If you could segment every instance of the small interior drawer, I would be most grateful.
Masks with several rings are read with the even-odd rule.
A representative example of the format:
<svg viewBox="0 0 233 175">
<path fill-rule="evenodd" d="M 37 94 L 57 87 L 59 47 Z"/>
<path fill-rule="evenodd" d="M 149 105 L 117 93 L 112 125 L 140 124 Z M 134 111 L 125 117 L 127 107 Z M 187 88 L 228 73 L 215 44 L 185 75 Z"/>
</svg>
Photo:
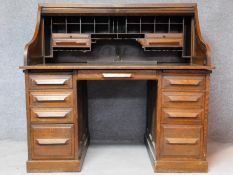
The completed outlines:
<svg viewBox="0 0 233 175">
<path fill-rule="evenodd" d="M 31 108 L 31 122 L 44 123 L 62 123 L 73 122 L 73 112 L 72 108 Z"/>
<path fill-rule="evenodd" d="M 174 158 L 178 157 L 195 158 L 200 158 L 202 141 L 202 126 L 198 125 L 162 125 L 161 134 L 161 156 L 164 157 Z"/>
<path fill-rule="evenodd" d="M 34 91 L 30 92 L 30 105 L 33 107 L 72 107 L 73 103 L 73 94 L 72 90 L 68 90 L 64 91 L 64 90 L 62 91 Z"/>
<path fill-rule="evenodd" d="M 50 124 L 46 125 L 32 125 L 31 130 L 31 139 L 32 159 L 72 159 L 74 156 L 74 126 L 71 124 L 54 124 L 48 125 Z"/>
<path fill-rule="evenodd" d="M 69 34 L 63 33 L 53 33 L 52 36 L 52 47 L 57 47 L 64 48 L 68 47 L 69 48 L 91 48 L 91 38 L 89 34 L 75 34 L 67 33 Z"/>
<path fill-rule="evenodd" d="M 200 92 L 162 92 L 162 107 L 168 107 L 185 108 L 201 108 L 203 107 L 204 93 Z"/>
<path fill-rule="evenodd" d="M 183 47 L 183 34 L 181 33 L 161 33 L 157 34 L 145 34 L 145 38 L 139 39 L 138 40 L 139 43 L 144 47 Z"/>
<path fill-rule="evenodd" d="M 205 80 L 204 76 L 164 76 L 163 79 L 162 84 L 162 88 L 168 90 L 200 90 L 204 89 L 205 85 Z"/>
<path fill-rule="evenodd" d="M 48 75 L 44 74 L 30 74 L 29 77 L 29 87 L 32 89 L 42 89 L 47 88 L 45 89 L 56 88 L 72 88 L 72 75 L 66 74 L 52 74 Z"/>
<path fill-rule="evenodd" d="M 200 124 L 203 116 L 203 109 L 185 109 L 167 108 L 162 108 L 162 123 L 183 123 L 196 124 Z"/>
<path fill-rule="evenodd" d="M 152 70 L 136 70 L 138 71 L 132 70 L 79 70 L 78 73 L 77 78 L 80 80 L 118 80 L 116 79 L 125 80 L 141 80 L 145 79 L 146 80 L 153 79 L 157 79 L 158 77 L 158 75 L 156 71 Z"/>
</svg>

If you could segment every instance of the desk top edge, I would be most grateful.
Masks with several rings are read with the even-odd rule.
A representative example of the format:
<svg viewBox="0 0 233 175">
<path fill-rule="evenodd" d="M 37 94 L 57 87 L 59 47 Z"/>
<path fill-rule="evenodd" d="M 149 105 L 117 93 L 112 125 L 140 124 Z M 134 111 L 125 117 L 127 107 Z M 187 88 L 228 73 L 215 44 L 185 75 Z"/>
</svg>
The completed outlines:
<svg viewBox="0 0 233 175">
<path fill-rule="evenodd" d="M 158 7 L 169 7 L 173 8 L 180 7 L 189 7 L 191 8 L 197 6 L 197 3 L 114 3 L 116 4 L 108 3 L 39 3 L 39 7 L 46 8 L 73 8 L 78 7 L 85 8 L 90 7 L 113 8 L 131 8 L 129 7 L 136 8 L 140 8 L 151 7 L 149 8 Z"/>
<path fill-rule="evenodd" d="M 139 69 L 143 70 L 147 69 L 160 70 L 164 69 L 165 71 L 166 69 L 173 70 L 179 69 L 194 70 L 211 70 L 215 68 L 214 66 L 203 66 L 197 65 L 169 64 L 149 65 L 116 65 L 106 64 L 102 65 L 98 64 L 74 64 L 69 63 L 65 64 L 41 64 L 26 66 L 20 66 L 19 69 L 26 70 L 50 70 L 48 69 L 57 70 L 66 69 L 66 70 L 89 69 L 97 69 L 95 70 L 102 69 L 135 69 L 139 70 Z"/>
</svg>

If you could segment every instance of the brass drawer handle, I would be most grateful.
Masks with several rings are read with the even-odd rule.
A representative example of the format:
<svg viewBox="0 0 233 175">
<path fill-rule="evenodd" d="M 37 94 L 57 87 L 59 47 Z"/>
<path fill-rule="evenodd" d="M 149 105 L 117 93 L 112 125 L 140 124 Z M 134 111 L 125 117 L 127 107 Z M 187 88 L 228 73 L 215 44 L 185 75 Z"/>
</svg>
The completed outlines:
<svg viewBox="0 0 233 175">
<path fill-rule="evenodd" d="M 67 95 L 38 95 L 36 96 L 35 97 L 36 101 L 40 102 L 49 101 L 65 101 L 65 99 L 69 96 Z"/>
<path fill-rule="evenodd" d="M 69 139 L 36 139 L 37 143 L 40 145 L 64 145 L 68 143 Z"/>
<path fill-rule="evenodd" d="M 198 138 L 166 138 L 166 142 L 169 144 L 175 144 L 188 145 L 192 145 L 197 144 L 198 140 Z"/>
<path fill-rule="evenodd" d="M 171 85 L 187 85 L 198 86 L 202 80 L 179 80 L 171 79 L 169 80 L 168 80 Z"/>
<path fill-rule="evenodd" d="M 65 118 L 68 114 L 70 111 L 71 110 L 67 111 L 69 110 L 65 111 L 55 111 L 57 112 L 53 111 L 52 112 L 48 111 L 35 111 L 36 116 L 39 118 Z"/>
<path fill-rule="evenodd" d="M 167 113 L 169 118 L 197 118 L 199 114 L 198 112 L 179 112 L 174 111 L 170 112 L 165 112 Z"/>
<path fill-rule="evenodd" d="M 67 82 L 68 78 L 63 78 L 65 79 L 38 79 L 34 80 L 35 84 L 38 85 L 63 85 Z"/>
<path fill-rule="evenodd" d="M 169 100 L 169 101 L 174 102 L 197 102 L 200 98 L 200 96 L 191 96 L 187 95 L 189 96 L 168 96 Z"/>
<path fill-rule="evenodd" d="M 101 75 L 105 78 L 131 78 L 132 76 L 132 74 L 130 73 L 104 73 Z"/>
</svg>

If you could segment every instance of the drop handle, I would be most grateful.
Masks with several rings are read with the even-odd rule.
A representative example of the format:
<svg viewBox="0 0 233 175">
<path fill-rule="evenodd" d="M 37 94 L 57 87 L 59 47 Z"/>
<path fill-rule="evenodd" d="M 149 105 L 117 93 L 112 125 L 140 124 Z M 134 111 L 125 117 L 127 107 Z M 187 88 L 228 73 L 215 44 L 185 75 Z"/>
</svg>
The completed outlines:
<svg viewBox="0 0 233 175">
<path fill-rule="evenodd" d="M 104 73 L 101 75 L 105 78 L 132 78 L 132 74 L 130 73 Z"/>
</svg>

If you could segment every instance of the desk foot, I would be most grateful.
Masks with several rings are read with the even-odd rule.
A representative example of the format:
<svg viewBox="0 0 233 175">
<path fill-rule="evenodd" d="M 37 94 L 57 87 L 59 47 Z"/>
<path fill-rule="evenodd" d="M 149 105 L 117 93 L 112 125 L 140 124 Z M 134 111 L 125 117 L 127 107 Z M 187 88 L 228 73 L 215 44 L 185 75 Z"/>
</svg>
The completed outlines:
<svg viewBox="0 0 233 175">
<path fill-rule="evenodd" d="M 188 161 L 162 161 L 160 160 L 156 161 L 156 158 L 155 147 L 152 140 L 151 141 L 150 137 L 146 134 L 144 139 L 145 143 L 154 171 L 160 173 L 167 173 L 184 172 L 188 173 L 197 172 L 208 172 L 208 162 L 206 161 L 198 160 Z"/>
<path fill-rule="evenodd" d="M 81 161 L 79 160 L 29 160 L 31 161 L 27 161 L 27 172 L 33 173 L 33 172 L 37 173 L 44 172 L 76 172 L 81 170 Z"/>
<path fill-rule="evenodd" d="M 200 161 L 196 160 L 198 161 L 158 161 L 154 162 L 154 171 L 157 172 L 161 173 L 178 172 L 176 173 L 184 172 L 189 173 L 194 172 L 192 173 L 203 172 L 208 172 L 208 162 L 206 161 Z"/>
</svg>

